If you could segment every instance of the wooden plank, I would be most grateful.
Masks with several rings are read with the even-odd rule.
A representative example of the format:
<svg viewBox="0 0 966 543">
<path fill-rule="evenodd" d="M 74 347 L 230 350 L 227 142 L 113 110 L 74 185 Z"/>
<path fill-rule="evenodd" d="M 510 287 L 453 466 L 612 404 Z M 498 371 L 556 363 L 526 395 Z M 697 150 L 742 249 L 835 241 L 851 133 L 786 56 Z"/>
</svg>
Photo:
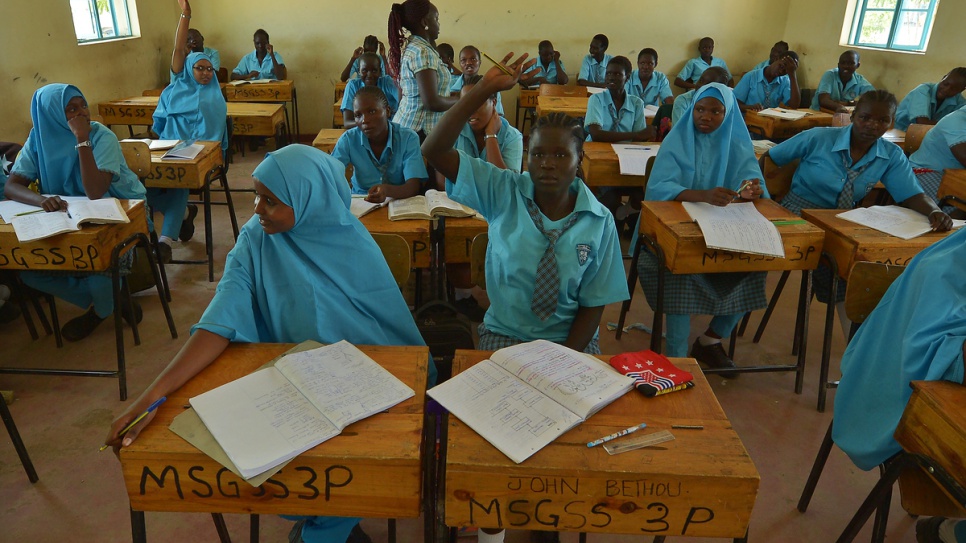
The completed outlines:
<svg viewBox="0 0 966 543">
<path fill-rule="evenodd" d="M 341 128 L 339 129 L 321 129 L 312 144 L 314 147 L 331 154 L 339 138 L 344 134 L 346 130 Z"/>
<path fill-rule="evenodd" d="M 268 103 L 229 102 L 227 106 L 228 115 L 233 118 L 233 134 L 238 135 L 274 137 L 276 128 L 285 121 L 284 105 Z"/>
<path fill-rule="evenodd" d="M 424 347 L 359 347 L 416 391 L 416 396 L 386 411 L 351 425 L 338 436 L 302 454 L 260 487 L 256 488 L 241 480 L 169 430 L 170 421 L 183 411 L 189 398 L 247 374 L 292 346 L 282 344 L 232 344 L 213 364 L 171 395 L 160 408 L 154 422 L 143 431 L 136 442 L 122 451 L 120 457 L 125 483 L 133 510 L 180 511 L 392 517 L 416 517 L 420 514 L 421 444 L 428 349 Z"/>
<path fill-rule="evenodd" d="M 413 261 L 413 268 L 430 268 L 430 221 L 422 220 L 408 220 L 390 221 L 388 217 L 388 206 L 376 210 L 364 216 L 360 220 L 370 233 L 386 233 L 397 234 L 403 237 L 410 245 Z"/>
<path fill-rule="evenodd" d="M 785 258 L 772 257 L 712 249 L 707 248 L 699 227 L 686 212 L 680 202 L 663 202 L 645 201 L 642 210 L 641 231 L 656 240 L 664 250 L 668 268 L 672 273 L 712 273 L 744 271 L 808 270 L 817 267 L 823 246 L 824 232 L 819 228 L 808 223 L 777 226 L 784 246 Z M 755 201 L 756 208 L 769 220 L 797 220 L 798 218 L 775 202 L 767 199 L 759 199 Z"/>
<path fill-rule="evenodd" d="M 245 102 L 288 102 L 292 101 L 294 86 L 294 81 L 290 80 L 282 80 L 266 83 L 253 83 L 238 85 L 227 84 L 223 88 L 226 101 Z"/>
<path fill-rule="evenodd" d="M 444 242 L 445 260 L 446 264 L 469 263 L 471 259 L 472 241 L 477 235 L 488 231 L 488 225 L 485 220 L 473 218 L 457 218 L 445 217 Z"/>
<path fill-rule="evenodd" d="M 744 537 L 757 493 L 760 478 L 746 450 L 725 415 L 694 359 L 673 359 L 678 366 L 695 374 L 695 389 L 648 399 L 633 390 L 520 464 L 514 463 L 455 417 L 449 417 L 445 494 L 445 521 L 446 525 L 569 531 L 722 537 Z M 612 457 L 600 447 L 586 448 L 586 442 L 641 422 L 642 417 L 649 424 L 647 431 L 670 430 L 672 424 L 702 425 L 704 430 L 671 430 L 676 439 L 654 447 Z M 457 351 L 453 372 L 460 372 L 489 354 L 475 351 Z"/>
<path fill-rule="evenodd" d="M 83 225 L 80 231 L 67 233 L 26 243 L 19 242 L 12 225 L 0 222 L 0 269 L 92 272 L 109 270 L 111 262 L 111 253 L 114 247 L 135 233 L 148 234 L 144 200 L 120 200 L 131 222 L 122 224 L 98 225 Z"/>
<path fill-rule="evenodd" d="M 802 108 L 797 111 L 807 112 L 806 116 L 801 119 L 793 121 L 774 118 L 760 115 L 756 112 L 750 110 L 745 112 L 744 117 L 747 126 L 757 128 L 769 139 L 787 139 L 805 130 L 816 127 L 832 126 L 833 115 L 821 111 L 817 112 L 807 108 Z"/>
<path fill-rule="evenodd" d="M 524 108 L 535 108 L 537 105 L 537 98 L 539 95 L 539 89 L 529 89 L 521 88 L 519 95 L 519 107 Z"/>
<path fill-rule="evenodd" d="M 100 103 L 98 107 L 98 113 L 103 120 L 103 124 L 108 126 L 115 125 L 142 125 L 151 126 L 153 122 L 153 116 L 158 104 L 159 96 L 137 96 L 128 98 Z"/>
<path fill-rule="evenodd" d="M 947 196 L 954 196 L 966 201 L 966 169 L 945 169 L 943 175 L 937 194 L 937 198 L 941 199 Z M 966 209 L 966 204 L 953 202 L 953 204 L 962 209 Z"/>
<path fill-rule="evenodd" d="M 223 165 L 223 156 L 221 148 L 221 142 L 209 141 L 197 141 L 205 147 L 193 160 L 160 160 L 165 151 L 156 151 L 151 154 L 151 168 L 148 176 L 144 182 L 146 187 L 161 188 L 198 189 L 203 187 L 208 172 L 217 167 Z"/>
</svg>

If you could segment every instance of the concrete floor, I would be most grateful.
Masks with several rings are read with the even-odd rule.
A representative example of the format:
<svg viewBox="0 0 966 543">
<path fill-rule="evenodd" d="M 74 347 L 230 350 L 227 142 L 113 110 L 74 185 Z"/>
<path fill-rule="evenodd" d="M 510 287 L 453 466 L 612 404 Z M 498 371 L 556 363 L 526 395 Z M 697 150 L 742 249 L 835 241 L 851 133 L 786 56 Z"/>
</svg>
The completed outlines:
<svg viewBox="0 0 966 543">
<path fill-rule="evenodd" d="M 112 379 L 11 375 L 0 375 L 0 390 L 13 390 L 17 398 L 10 408 L 41 479 L 30 485 L 6 434 L 0 437 L 0 541 L 127 541 L 130 537 L 129 509 L 118 463 L 113 454 L 97 451 L 113 418 L 125 407 L 118 400 L 117 382 Z M 750 529 L 751 542 L 822 542 L 835 540 L 877 478 L 877 473 L 858 471 L 841 451 L 834 449 L 807 514 L 798 513 L 795 506 L 817 449 L 829 423 L 834 392 L 830 394 L 829 412 L 822 414 L 815 410 L 824 305 L 812 305 L 806 385 L 803 395 L 793 394 L 793 373 L 746 374 L 735 380 L 709 378 L 719 400 L 745 444 L 762 478 Z M 151 290 L 135 296 L 146 313 L 141 327 L 142 345 L 136 348 L 126 334 L 130 396 L 136 397 L 171 359 L 212 297 L 216 283 L 208 283 L 204 266 L 172 265 L 167 267 L 174 298 L 172 309 L 180 338 L 170 338 L 155 291 Z M 7 366 L 41 366 L 111 368 L 115 365 L 113 330 L 109 320 L 84 341 L 57 349 L 52 336 L 31 342 L 22 320 L 0 327 L 0 364 Z M 737 364 L 793 363 L 790 348 L 799 278 L 794 275 L 760 345 L 751 343 L 751 331 L 738 342 Z M 147 513 L 148 537 L 154 541 L 212 541 L 218 539 L 209 516 L 204 514 Z M 232 242 L 226 207 L 214 209 L 216 281 Z M 647 348 L 650 335 L 633 329 L 619 342 L 607 331 L 601 333 L 602 352 L 613 353 Z M 900 509 L 895 499 L 888 531 L 889 541 L 914 541 L 914 520 Z M 229 172 L 233 188 L 250 186 L 250 173 L 264 152 L 260 151 L 238 159 Z M 262 516 L 262 541 L 284 541 L 291 523 L 275 516 Z M 194 240 L 174 247 L 175 258 L 203 258 L 203 232 L 201 222 Z M 399 522 L 399 542 L 422 541 L 422 520 L 406 519 Z M 628 322 L 651 323 L 651 314 L 638 287 Z M 235 540 L 247 540 L 248 522 L 244 515 L 226 515 L 229 528 Z M 367 518 L 362 525 L 375 541 L 386 541 L 386 521 Z M 234 197 L 240 223 L 252 215 L 252 198 L 248 194 Z M 641 537 L 590 535 L 591 542 L 641 541 Z M 833 376 L 844 346 L 837 326 L 833 354 Z M 58 306 L 62 323 L 82 312 L 62 302 Z M 617 321 L 618 306 L 606 309 L 604 321 Z M 507 541 L 527 541 L 526 532 L 510 532 Z M 703 330 L 707 319 L 696 317 L 692 330 Z M 577 534 L 563 534 L 562 542 L 577 542 Z M 757 326 L 761 311 L 752 317 L 750 330 Z M 769 293 L 779 275 L 769 277 Z M 868 539 L 868 527 L 857 540 Z"/>
</svg>

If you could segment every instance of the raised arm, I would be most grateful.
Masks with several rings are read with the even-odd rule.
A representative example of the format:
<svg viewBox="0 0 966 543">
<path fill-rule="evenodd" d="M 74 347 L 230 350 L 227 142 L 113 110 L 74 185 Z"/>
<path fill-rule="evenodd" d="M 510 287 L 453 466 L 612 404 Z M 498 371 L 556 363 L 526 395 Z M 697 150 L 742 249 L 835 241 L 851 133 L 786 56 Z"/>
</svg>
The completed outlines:
<svg viewBox="0 0 966 543">
<path fill-rule="evenodd" d="M 187 39 L 191 16 L 191 8 L 188 0 L 177 0 L 181 9 L 181 14 L 179 19 L 171 60 L 171 71 L 176 74 L 180 74 L 183 71 L 186 57 Z"/>
<path fill-rule="evenodd" d="M 789 56 L 785 56 L 781 61 L 785 64 L 786 73 L 789 78 L 790 88 L 790 97 L 786 105 L 789 109 L 798 109 L 801 105 L 801 92 L 797 78 L 797 71 L 799 64 L 797 60 Z"/>
<path fill-rule="evenodd" d="M 357 47 L 354 51 L 349 60 L 347 64 L 343 70 L 340 76 L 342 82 L 346 82 L 349 78 L 351 74 L 351 69 L 355 61 L 360 57 L 365 50 L 361 47 Z"/>
<path fill-rule="evenodd" d="M 560 52 L 555 50 L 553 60 L 555 68 L 557 75 L 557 85 L 567 85 L 569 81 L 569 77 L 564 70 L 562 65 L 560 63 Z"/>
<path fill-rule="evenodd" d="M 267 48 L 267 52 L 271 59 L 273 64 L 273 72 L 278 80 L 283 80 L 287 79 L 287 69 L 285 65 L 278 62 L 275 55 L 273 45 L 268 43 Z"/>
</svg>

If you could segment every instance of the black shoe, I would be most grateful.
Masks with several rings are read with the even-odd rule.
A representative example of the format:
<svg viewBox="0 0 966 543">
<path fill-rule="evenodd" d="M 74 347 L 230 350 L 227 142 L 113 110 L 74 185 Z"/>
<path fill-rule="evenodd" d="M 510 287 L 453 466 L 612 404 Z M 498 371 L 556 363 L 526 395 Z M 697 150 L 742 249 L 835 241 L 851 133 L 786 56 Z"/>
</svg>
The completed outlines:
<svg viewBox="0 0 966 543">
<path fill-rule="evenodd" d="M 179 233 L 179 241 L 186 242 L 192 238 L 195 231 L 194 220 L 198 214 L 198 210 L 197 206 L 193 204 L 189 204 L 187 207 L 187 217 L 183 219 Z"/>
<path fill-rule="evenodd" d="M 161 263 L 166 264 L 171 263 L 172 259 L 173 259 L 171 246 L 164 242 L 158 241 L 158 248 L 159 258 Z"/>
<path fill-rule="evenodd" d="M 531 543 L 559 543 L 560 539 L 559 532 L 553 531 L 530 531 L 529 538 Z"/>
<path fill-rule="evenodd" d="M 67 322 L 61 330 L 62 336 L 65 340 L 73 342 L 78 341 L 89 336 L 104 319 L 98 316 L 95 312 L 93 306 L 83 315 L 75 318 Z"/>
<path fill-rule="evenodd" d="M 347 538 L 346 543 L 372 543 L 371 538 L 361 529 L 361 524 L 357 524 L 352 530 Z"/>
<path fill-rule="evenodd" d="M 17 319 L 21 315 L 21 311 L 17 304 L 15 304 L 12 300 L 8 300 L 0 306 L 0 324 L 7 324 Z"/>
<path fill-rule="evenodd" d="M 691 355 L 695 359 L 713 369 L 728 368 L 737 368 L 736 364 L 729 358 L 720 342 L 711 345 L 705 346 L 701 344 L 698 338 L 692 346 Z M 730 379 L 737 378 L 740 374 L 735 371 L 724 371 L 719 373 L 722 377 Z"/>
<path fill-rule="evenodd" d="M 475 298 L 471 297 L 455 301 L 453 304 L 457 311 L 465 316 L 474 322 L 482 323 L 486 312 L 478 303 Z"/>
<path fill-rule="evenodd" d="M 916 539 L 917 543 L 942 543 L 939 534 L 940 526 L 947 518 L 938 516 L 918 520 L 916 524 Z"/>
</svg>

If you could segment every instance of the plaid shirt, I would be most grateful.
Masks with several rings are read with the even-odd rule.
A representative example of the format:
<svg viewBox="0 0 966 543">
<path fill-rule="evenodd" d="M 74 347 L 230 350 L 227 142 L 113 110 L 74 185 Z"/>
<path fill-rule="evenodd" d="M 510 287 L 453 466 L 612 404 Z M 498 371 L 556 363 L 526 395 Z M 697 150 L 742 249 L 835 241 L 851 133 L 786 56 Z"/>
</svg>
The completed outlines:
<svg viewBox="0 0 966 543">
<path fill-rule="evenodd" d="M 419 90 L 415 74 L 424 70 L 435 70 L 437 74 L 437 93 L 442 96 L 449 96 L 449 90 L 447 84 L 449 80 L 447 69 L 433 46 L 425 39 L 417 35 L 412 35 L 401 59 L 400 70 L 400 79 L 401 97 L 398 110 L 393 118 L 393 122 L 418 132 L 422 130 L 427 134 L 434 128 L 444 112 L 434 112 L 426 109 L 419 95 Z"/>
</svg>

